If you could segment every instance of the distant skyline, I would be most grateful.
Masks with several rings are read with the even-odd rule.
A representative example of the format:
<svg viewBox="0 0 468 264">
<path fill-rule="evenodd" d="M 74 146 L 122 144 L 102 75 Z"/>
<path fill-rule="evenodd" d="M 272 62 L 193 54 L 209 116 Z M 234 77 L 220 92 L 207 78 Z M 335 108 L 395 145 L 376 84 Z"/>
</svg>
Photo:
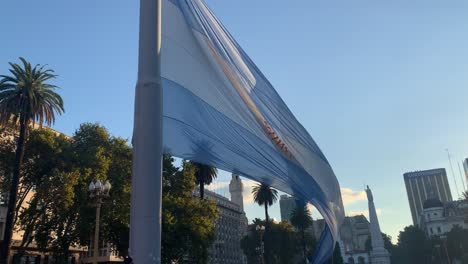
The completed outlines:
<svg viewBox="0 0 468 264">
<path fill-rule="evenodd" d="M 412 222 L 402 174 L 411 171 L 446 167 L 453 198 L 458 197 L 445 149 L 451 151 L 457 187 L 466 186 L 458 175 L 457 163 L 468 156 L 468 108 L 466 104 L 468 96 L 468 34 L 468 2 L 459 0 L 447 2 L 418 0 L 409 2 L 401 0 L 378 2 L 366 0 L 339 3 L 321 0 L 275 1 L 224 1 L 206 0 L 209 6 L 268 78 L 293 112 L 319 145 L 334 169 L 344 193 L 345 208 L 348 215 L 367 212 L 367 202 L 363 193 L 365 185 L 369 185 L 373 192 L 382 231 L 391 235 L 395 241 L 399 231 Z M 44 0 L 40 1 L 9 1 L 2 3 L 1 32 L 3 37 L 0 52 L 0 74 L 7 73 L 9 61 L 17 62 L 20 55 L 34 63 L 47 64 L 60 76 L 56 82 L 65 101 L 66 113 L 57 120 L 54 128 L 70 135 L 84 122 L 99 122 L 108 128 L 113 135 L 130 138 L 132 134 L 134 89 L 136 83 L 139 1 L 84 0 L 76 2 Z M 251 204 L 246 206 L 249 219 L 263 216 L 262 207 Z M 280 218 L 278 203 L 271 209 L 272 217 Z M 231 176 L 224 173 L 218 183 Z"/>
</svg>

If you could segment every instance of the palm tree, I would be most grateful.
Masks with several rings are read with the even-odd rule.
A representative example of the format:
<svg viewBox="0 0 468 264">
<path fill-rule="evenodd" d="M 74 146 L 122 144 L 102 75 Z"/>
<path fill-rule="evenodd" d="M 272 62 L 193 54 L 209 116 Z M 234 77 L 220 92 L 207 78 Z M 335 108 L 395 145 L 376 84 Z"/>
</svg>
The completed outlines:
<svg viewBox="0 0 468 264">
<path fill-rule="evenodd" d="M 463 198 L 468 201 L 468 190 L 464 192 L 463 193 Z"/>
<path fill-rule="evenodd" d="M 269 223 L 268 207 L 273 205 L 277 200 L 278 198 L 278 191 L 272 188 L 268 185 L 261 183 L 263 184 L 258 184 L 253 187 L 252 192 L 254 200 L 254 202 L 260 205 L 261 206 L 263 205 L 265 209 L 266 228 L 268 227 Z"/>
<path fill-rule="evenodd" d="M 57 77 L 53 70 L 44 68 L 47 66 L 36 65 L 33 67 L 24 58 L 20 58 L 22 66 L 15 63 L 9 63 L 11 76 L 4 75 L 0 75 L 0 126 L 5 127 L 11 125 L 19 129 L 19 133 L 16 145 L 15 162 L 10 185 L 9 196 L 4 239 L 0 249 L 0 262 L 5 263 L 9 256 L 9 253 L 14 223 L 18 186 L 25 149 L 25 144 L 28 133 L 29 127 L 37 123 L 40 125 L 45 124 L 50 125 L 54 123 L 56 114 L 61 114 L 64 112 L 63 101 L 60 95 L 55 92 L 58 87 L 47 82 Z"/>
<path fill-rule="evenodd" d="M 204 186 L 207 185 L 211 184 L 213 181 L 217 176 L 217 169 L 214 167 L 207 165 L 194 162 L 195 163 L 193 163 L 196 169 L 195 178 L 196 176 L 196 184 L 200 186 L 200 199 L 204 199 Z"/>
<path fill-rule="evenodd" d="M 307 263 L 307 254 L 306 247 L 305 234 L 305 230 L 312 225 L 312 219 L 310 211 L 308 208 L 306 204 L 299 206 L 298 204 L 296 207 L 292 212 L 290 217 L 290 221 L 293 226 L 298 230 L 300 231 L 301 235 L 303 249 L 304 263 Z"/>
</svg>

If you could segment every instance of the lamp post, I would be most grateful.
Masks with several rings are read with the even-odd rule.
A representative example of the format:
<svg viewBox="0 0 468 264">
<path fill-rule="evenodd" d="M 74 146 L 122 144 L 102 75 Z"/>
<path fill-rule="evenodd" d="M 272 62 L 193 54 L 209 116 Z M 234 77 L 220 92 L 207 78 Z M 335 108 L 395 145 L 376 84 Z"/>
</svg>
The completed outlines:
<svg viewBox="0 0 468 264">
<path fill-rule="evenodd" d="M 447 236 L 445 235 L 441 235 L 443 236 L 440 236 L 442 246 L 444 247 L 447 260 L 447 263 L 450 264 L 451 262 L 451 261 L 448 251 L 446 241 L 447 243 Z"/>
<path fill-rule="evenodd" d="M 257 232 L 259 232 L 261 244 L 260 249 L 261 259 L 261 263 L 265 264 L 264 253 L 264 246 L 263 235 L 265 230 L 265 226 L 261 225 L 257 225 L 256 228 Z"/>
<path fill-rule="evenodd" d="M 98 180 L 94 182 L 91 182 L 89 186 L 90 198 L 95 199 L 96 213 L 96 222 L 95 227 L 93 255 L 94 260 L 93 263 L 98 264 L 99 248 L 99 231 L 100 211 L 103 198 L 108 197 L 111 185 L 107 180 L 104 185 Z"/>
</svg>

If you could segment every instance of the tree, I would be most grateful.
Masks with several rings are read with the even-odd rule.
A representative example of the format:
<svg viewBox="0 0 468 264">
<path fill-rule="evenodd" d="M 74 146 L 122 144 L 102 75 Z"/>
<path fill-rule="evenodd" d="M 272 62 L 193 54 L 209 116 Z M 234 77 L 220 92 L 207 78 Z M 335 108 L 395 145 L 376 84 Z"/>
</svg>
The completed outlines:
<svg viewBox="0 0 468 264">
<path fill-rule="evenodd" d="M 272 205 L 277 201 L 278 197 L 278 192 L 270 186 L 263 183 L 255 185 L 252 189 L 252 192 L 255 204 L 256 203 L 261 206 L 263 205 L 265 209 L 265 236 L 264 234 L 265 244 L 264 242 L 265 251 L 267 251 L 270 244 L 266 241 L 268 241 L 270 221 L 268 213 L 268 207 Z M 265 258 L 266 262 L 269 262 L 270 255 L 265 254 Z"/>
<path fill-rule="evenodd" d="M 463 198 L 468 201 L 468 191 L 464 191 L 466 192 L 463 192 Z"/>
<path fill-rule="evenodd" d="M 307 255 L 306 241 L 305 230 L 311 226 L 313 222 L 312 223 L 312 219 L 310 211 L 307 206 L 307 204 L 303 203 L 300 204 L 298 203 L 291 213 L 290 220 L 291 224 L 299 231 L 301 235 L 303 255 L 304 259 L 304 263 L 307 263 L 308 253 Z"/>
<path fill-rule="evenodd" d="M 162 259 L 163 263 L 180 263 L 184 258 L 189 257 L 198 263 L 206 263 L 208 260 L 208 248 L 214 241 L 214 226 L 218 213 L 215 202 L 209 200 L 195 199 L 193 195 L 193 191 L 195 187 L 195 179 L 196 169 L 194 165 L 188 162 L 183 162 L 181 170 L 173 165 L 173 159 L 166 155 L 163 160 L 163 182 L 162 213 Z"/>
<path fill-rule="evenodd" d="M 102 181 L 108 180 L 112 183 L 111 196 L 103 200 L 101 216 L 100 240 L 111 243 L 122 257 L 128 254 L 132 150 L 125 139 L 111 136 L 106 129 L 98 124 L 85 123 L 81 125 L 71 139 L 48 129 L 31 130 L 27 144 L 28 152 L 26 153 L 21 186 L 33 187 L 34 191 L 28 205 L 21 209 L 18 215 L 18 225 L 25 233 L 22 245 L 25 249 L 29 243 L 36 242 L 40 251 L 50 250 L 57 263 L 65 263 L 70 255 L 69 246 L 90 245 L 90 235 L 94 229 L 95 217 L 95 210 L 91 205 L 92 201 L 89 196 L 88 185 L 91 181 L 98 179 Z M 177 261 L 189 256 L 201 263 L 207 260 L 209 247 L 214 239 L 214 224 L 217 217 L 217 208 L 213 201 L 196 199 L 193 194 L 195 186 L 195 168 L 189 163 L 184 162 L 182 168 L 174 167 L 172 157 L 165 156 L 163 160 L 163 242 L 163 258 L 170 262 Z M 11 160 L 13 146 L 0 145 L 0 172 L 10 167 L 2 162 Z"/>
<path fill-rule="evenodd" d="M 414 226 L 406 226 L 403 231 L 400 232 L 398 239 L 398 243 L 394 253 L 395 253 L 395 262 L 404 264 L 417 263 L 430 263 L 431 253 L 431 247 L 430 242 L 427 237 L 424 231 Z"/>
<path fill-rule="evenodd" d="M 339 243 L 337 242 L 335 245 L 335 246 L 332 257 L 330 259 L 328 262 L 330 264 L 343 264 L 344 262 L 341 253 L 341 251 Z"/>
<path fill-rule="evenodd" d="M 25 59 L 20 57 L 23 66 L 13 63 L 9 63 L 11 76 L 5 75 L 0 75 L 0 117 L 0 126 L 15 125 L 19 125 L 19 133 L 16 144 L 15 162 L 10 183 L 8 205 L 8 210 L 6 219 L 4 239 L 0 249 L 0 262 L 5 262 L 8 260 L 16 211 L 16 205 L 18 188 L 21 175 L 21 171 L 25 150 L 25 145 L 30 125 L 35 123 L 51 125 L 55 120 L 55 115 L 64 113 L 63 99 L 55 91 L 57 86 L 47 83 L 50 80 L 54 79 L 56 76 L 51 69 L 45 69 L 45 65 L 43 66 L 37 65 L 33 67 Z"/>
<path fill-rule="evenodd" d="M 391 257 L 391 262 L 393 263 L 395 262 L 394 258 L 395 252 L 395 248 L 396 246 L 392 243 L 391 239 L 392 240 L 391 236 L 388 235 L 384 233 L 381 233 L 384 243 L 384 248 L 390 253 Z M 371 237 L 369 236 L 366 241 L 365 244 L 366 251 L 369 252 L 372 250 L 372 244 Z"/>
<path fill-rule="evenodd" d="M 29 136 L 21 186 L 33 186 L 35 190 L 27 206 L 19 211 L 19 224 L 24 233 L 22 245 L 26 246 L 34 240 L 40 250 L 51 250 L 55 260 L 59 263 L 63 263 L 69 256 L 69 247 L 75 245 L 88 245 L 95 220 L 95 210 L 90 206 L 91 202 L 87 187 L 90 181 L 97 179 L 104 180 L 108 179 L 114 184 L 109 197 L 104 200 L 100 236 L 103 241 L 110 242 L 124 256 L 128 247 L 131 170 L 131 149 L 126 140 L 110 136 L 105 128 L 97 124 L 82 124 L 73 137 L 69 138 L 46 129 L 33 130 Z"/>
<path fill-rule="evenodd" d="M 195 181 L 198 186 L 199 184 L 200 195 L 200 199 L 204 199 L 204 186 L 206 185 L 210 185 L 217 176 L 217 169 L 214 167 L 207 165 L 199 163 L 193 162 L 193 165 L 195 169 Z"/>
<path fill-rule="evenodd" d="M 25 155 L 25 161 L 23 164 L 22 175 L 16 208 L 18 213 L 15 222 L 24 232 L 22 241 L 19 247 L 19 254 L 35 239 L 35 230 L 40 228 L 42 216 L 46 211 L 49 200 L 57 199 L 52 202 L 70 203 L 73 197 L 71 193 L 65 194 L 68 191 L 69 181 L 74 182 L 77 175 L 67 171 L 66 153 L 70 150 L 70 140 L 63 135 L 58 134 L 49 128 L 31 130 L 25 147 L 29 150 Z M 33 197 L 26 203 L 29 196 Z"/>
<path fill-rule="evenodd" d="M 446 245 L 448 254 L 452 261 L 456 259 L 464 263 L 468 263 L 468 230 L 461 227 L 456 224 L 447 234 L 447 238 Z"/>
<path fill-rule="evenodd" d="M 298 240 L 293 228 L 292 225 L 287 222 L 282 222 L 278 223 L 270 223 L 270 227 L 269 236 L 265 238 L 264 244 L 268 242 L 271 246 L 265 249 L 264 255 L 269 256 L 267 264 L 291 264 L 296 263 L 295 258 L 300 252 L 299 240 Z M 248 264 L 258 264 L 262 263 L 260 250 L 261 246 L 261 231 L 256 230 L 257 225 L 265 225 L 265 222 L 258 219 L 253 224 L 249 226 L 247 235 L 241 239 L 241 248 L 246 256 Z"/>
<path fill-rule="evenodd" d="M 391 241 L 392 237 L 384 233 L 381 233 L 384 242 L 384 246 L 389 252 L 395 246 Z M 365 242 L 366 251 L 371 251 L 372 249 L 372 241 L 370 235 Z"/>
<path fill-rule="evenodd" d="M 261 206 L 264 206 L 265 210 L 266 228 L 268 228 L 269 222 L 268 207 L 273 205 L 276 202 L 278 198 L 278 191 L 272 188 L 268 185 L 261 183 L 263 184 L 259 184 L 255 185 L 252 189 L 252 192 L 254 200 L 254 202 Z"/>
</svg>

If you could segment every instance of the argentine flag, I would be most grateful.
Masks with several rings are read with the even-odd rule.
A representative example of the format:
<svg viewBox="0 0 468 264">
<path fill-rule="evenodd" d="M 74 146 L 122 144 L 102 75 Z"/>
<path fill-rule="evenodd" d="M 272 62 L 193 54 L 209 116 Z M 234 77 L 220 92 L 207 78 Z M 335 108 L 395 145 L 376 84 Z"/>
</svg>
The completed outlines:
<svg viewBox="0 0 468 264">
<path fill-rule="evenodd" d="M 320 240 L 320 244 L 312 261 L 316 263 L 323 263 L 331 256 L 337 236 L 339 223 L 344 216 L 339 184 L 328 161 L 312 138 L 291 112 L 269 82 L 202 0 L 162 0 L 162 30 L 161 73 L 163 92 L 163 136 L 164 152 L 182 158 L 206 164 L 235 173 L 256 181 L 266 183 L 277 189 L 309 202 L 313 204 L 325 219 L 327 224 Z"/>
</svg>

